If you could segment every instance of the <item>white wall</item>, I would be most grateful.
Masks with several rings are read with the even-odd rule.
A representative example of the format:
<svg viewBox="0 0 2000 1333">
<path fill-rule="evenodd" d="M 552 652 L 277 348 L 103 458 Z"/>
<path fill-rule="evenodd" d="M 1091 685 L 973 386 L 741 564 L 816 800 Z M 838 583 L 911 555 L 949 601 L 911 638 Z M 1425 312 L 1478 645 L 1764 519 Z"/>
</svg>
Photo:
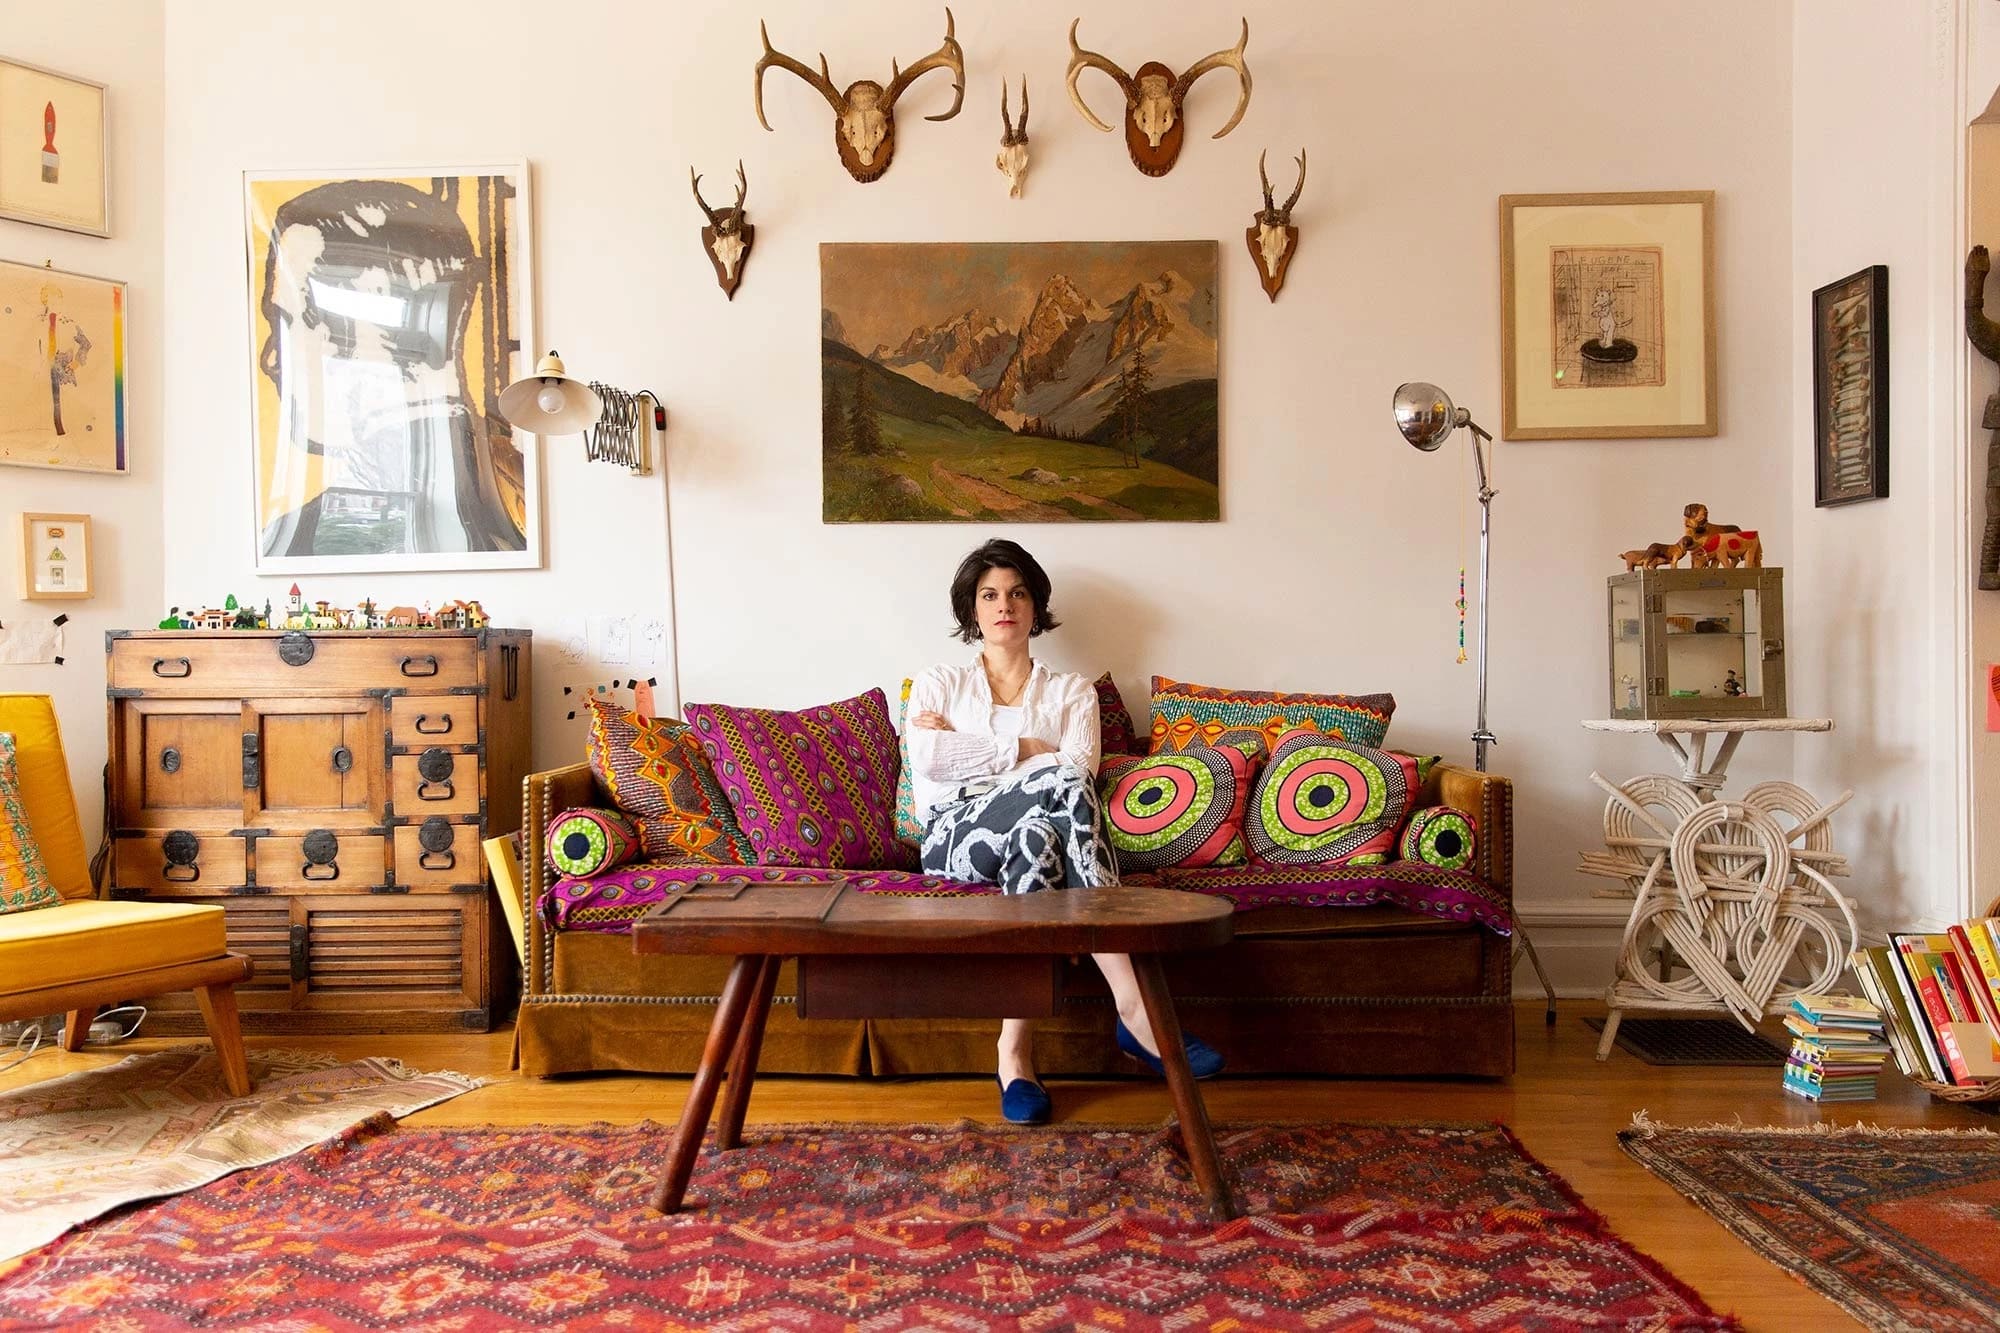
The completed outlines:
<svg viewBox="0 0 2000 1333">
<path fill-rule="evenodd" d="M 0 474 L 0 624 L 68 614 L 64 665 L 0 666 L 0 691 L 46 692 L 55 697 L 83 823 L 94 846 L 102 815 L 101 776 L 106 751 L 103 632 L 159 620 L 162 481 L 169 458 L 162 431 L 163 262 L 162 11 L 160 0 L 118 0 L 114 16 L 57 6 L 9 6 L 4 50 L 8 57 L 107 85 L 111 237 L 101 238 L 0 219 L 0 257 L 128 282 L 127 375 L 130 471 L 125 476 L 7 467 Z M 88 513 L 93 519 L 95 597 L 79 601 L 20 601 L 20 513 L 26 512 Z"/>
<path fill-rule="evenodd" d="M 1468 759 L 1474 673 L 1453 664 L 1456 569 L 1473 531 L 1462 459 L 1412 452 L 1390 427 L 1390 391 L 1403 379 L 1434 378 L 1492 428 L 1499 420 L 1496 196 L 1509 192 L 1712 188 L 1716 191 L 1722 435 L 1712 440 L 1503 444 L 1497 466 L 1492 722 L 1502 739 L 1493 764 L 1519 781 L 1519 898 L 1530 920 L 1600 946 L 1616 936 L 1573 863 L 1599 825 L 1589 774 L 1656 768 L 1640 742 L 1587 737 L 1577 722 L 1604 711 L 1603 581 L 1620 549 L 1677 534 L 1683 502 L 1706 499 L 1719 519 L 1761 529 L 1773 563 L 1792 564 L 1791 12 L 1775 3 L 1602 7 L 1584 24 L 1564 0 L 1469 6 L 1445 0 L 1093 6 L 1082 38 L 1115 57 L 1183 63 L 1229 42 L 1247 10 L 1255 99 L 1230 138 L 1209 139 L 1234 101 L 1227 77 L 1205 79 L 1189 102 L 1194 131 L 1173 174 L 1149 181 L 1064 102 L 1068 9 L 1043 0 L 955 5 L 970 80 L 961 117 L 929 124 L 949 94 L 926 81 L 905 105 L 894 168 L 864 188 L 837 166 L 825 104 L 794 78 L 773 73 L 766 88 L 772 135 L 757 127 L 748 96 L 760 14 L 780 48 L 808 57 L 823 47 L 841 84 L 931 51 L 941 36 L 941 5 L 905 0 L 831 15 L 804 0 L 772 0 L 760 8 L 510 3 L 351 1 L 336 12 L 226 0 L 181 0 L 166 17 L 170 471 L 162 500 L 179 533 L 164 560 L 166 601 L 284 588 L 252 577 L 240 173 L 247 168 L 530 159 L 534 169 L 536 346 L 558 345 L 575 371 L 666 394 L 684 695 L 786 707 L 846 695 L 963 651 L 944 637 L 949 570 L 989 526 L 825 527 L 819 521 L 817 243 L 860 240 L 1221 239 L 1224 521 L 1216 525 L 1034 526 L 1011 530 L 1050 566 L 1066 626 L 1044 650 L 1062 668 L 1111 669 L 1142 715 L 1150 672 L 1233 686 L 1397 692 L 1396 741 Z M 656 486 L 582 463 L 574 441 L 558 441 L 546 470 L 549 565 L 539 573 L 318 579 L 306 591 L 340 600 L 478 595 L 501 621 L 550 633 L 560 616 L 658 607 L 667 568 Z M 1281 300 L 1266 303 L 1239 238 L 1257 202 L 1257 150 L 1283 164 L 1303 144 L 1313 171 L 1295 217 L 1305 238 Z M 685 181 L 690 162 L 718 181 L 744 158 L 758 245 L 733 305 L 714 288 Z M 994 166 L 1000 78 L 1031 81 L 1033 168 L 1024 201 L 1010 202 Z M 559 686 L 613 672 L 560 666 L 537 653 L 537 756 L 547 764 L 581 753 Z M 1745 756 L 1743 771 L 1789 772 L 1790 754 L 1779 743 Z M 1602 985 L 1603 953 L 1575 965 L 1576 985 Z"/>
<path fill-rule="evenodd" d="M 1964 584 L 1975 553 L 1966 551 L 1965 403 L 1958 171 L 1964 124 L 1958 33 L 1966 8 L 1960 0 L 1929 0 L 1925 24 L 1913 21 L 1916 6 L 1885 6 L 1866 0 L 1813 0 L 1795 5 L 1792 119 L 1797 128 L 1793 158 L 1792 365 L 1809 367 L 1811 290 L 1876 262 L 1890 267 L 1891 497 L 1824 511 L 1813 507 L 1811 376 L 1802 368 L 1793 383 L 1791 431 L 1798 463 L 1793 482 L 1798 557 L 1791 620 L 1797 712 L 1836 718 L 1835 736 L 1798 743 L 1798 781 L 1821 796 L 1852 786 L 1858 797 L 1837 820 L 1863 914 L 1875 928 L 1935 927 L 1966 914 L 1969 825 L 1962 772 L 1970 678 Z"/>
</svg>

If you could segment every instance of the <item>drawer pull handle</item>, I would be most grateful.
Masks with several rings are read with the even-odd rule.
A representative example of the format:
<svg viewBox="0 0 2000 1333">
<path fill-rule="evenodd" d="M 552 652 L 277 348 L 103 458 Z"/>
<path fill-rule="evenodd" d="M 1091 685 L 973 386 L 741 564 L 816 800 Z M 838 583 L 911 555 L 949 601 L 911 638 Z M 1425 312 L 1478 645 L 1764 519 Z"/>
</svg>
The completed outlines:
<svg viewBox="0 0 2000 1333">
<path fill-rule="evenodd" d="M 419 780 L 416 796 L 420 801 L 448 801 L 453 799 L 455 789 L 451 779 L 455 769 L 455 759 L 451 752 L 440 747 L 429 747 L 419 756 L 417 764 Z"/>
<path fill-rule="evenodd" d="M 153 660 L 152 671 L 157 677 L 168 678 L 185 678 L 191 675 L 191 660 L 185 656 L 173 659 L 161 658 Z M 178 663 L 178 669 L 168 669 L 170 664 Z"/>
<path fill-rule="evenodd" d="M 321 882 L 339 879 L 340 872 L 337 862 L 338 848 L 338 837 L 328 830 L 320 829 L 308 833 L 302 841 L 302 851 L 305 859 L 301 869 L 301 876 L 308 881 Z"/>
<path fill-rule="evenodd" d="M 449 801 L 453 799 L 455 792 L 454 784 L 448 780 L 440 782 L 419 781 L 416 796 L 418 800 L 436 802 Z"/>
<path fill-rule="evenodd" d="M 424 852 L 420 854 L 419 865 L 422 869 L 434 871 L 448 871 L 454 868 L 456 863 L 455 850 L 447 849 L 441 852 Z"/>
<path fill-rule="evenodd" d="M 190 883 L 198 881 L 200 876 L 198 863 L 199 839 L 187 830 L 173 830 L 162 839 L 162 851 L 165 858 L 162 874 L 164 880 L 177 883 Z"/>
<path fill-rule="evenodd" d="M 354 761 L 352 751 L 347 747 L 343 745 L 335 748 L 332 753 L 331 760 L 333 770 L 341 774 L 345 774 L 352 770 Z"/>
<path fill-rule="evenodd" d="M 426 819 L 420 827 L 417 836 L 420 848 L 419 865 L 422 869 L 433 871 L 448 871 L 455 868 L 456 858 L 453 844 L 455 832 L 453 827 L 443 816 L 433 816 Z"/>
<path fill-rule="evenodd" d="M 178 772 L 182 763 L 182 757 L 180 752 L 177 748 L 169 746 L 162 749 L 159 759 L 160 769 L 167 774 L 173 774 Z"/>
<path fill-rule="evenodd" d="M 426 725 L 433 720 L 426 714 L 419 714 L 415 722 L 414 728 L 417 733 L 425 735 L 448 735 L 453 729 L 454 720 L 450 714 L 443 715 L 438 720 L 442 725 Z"/>
<path fill-rule="evenodd" d="M 427 655 L 420 657 L 405 657 L 401 660 L 399 670 L 404 677 L 431 677 L 439 674 L 439 664 L 436 655 Z M 412 669 L 421 667 L 426 669 Z"/>
<path fill-rule="evenodd" d="M 277 651 L 281 660 L 288 666 L 298 667 L 309 663 L 315 655 L 315 642 L 309 635 L 301 632 L 289 632 L 279 638 Z"/>
</svg>

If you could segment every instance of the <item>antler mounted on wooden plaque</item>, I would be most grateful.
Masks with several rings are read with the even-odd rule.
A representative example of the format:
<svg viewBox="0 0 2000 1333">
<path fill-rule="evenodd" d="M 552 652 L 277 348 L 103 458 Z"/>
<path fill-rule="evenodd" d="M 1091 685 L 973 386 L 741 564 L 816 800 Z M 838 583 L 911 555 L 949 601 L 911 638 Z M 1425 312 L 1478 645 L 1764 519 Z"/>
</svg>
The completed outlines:
<svg viewBox="0 0 2000 1333">
<path fill-rule="evenodd" d="M 1291 222 L 1292 211 L 1301 196 L 1306 172 L 1306 154 L 1303 148 L 1297 159 L 1300 173 L 1295 188 L 1282 207 L 1274 205 L 1274 191 L 1265 168 L 1265 153 L 1260 152 L 1259 167 L 1264 206 L 1254 214 L 1253 225 L 1246 230 L 1246 240 L 1253 259 L 1257 263 L 1260 282 L 1269 299 L 1274 301 L 1283 284 L 1298 243 L 1298 230 Z"/>
<path fill-rule="evenodd" d="M 690 166 L 692 192 L 709 223 L 701 232 L 704 250 L 713 266 L 718 283 L 731 301 L 738 286 L 754 240 L 754 227 L 746 222 L 744 203 L 747 192 L 747 179 L 740 159 L 737 171 L 737 193 L 734 205 L 717 211 L 707 204 L 699 188 L 700 178 Z"/>
<path fill-rule="evenodd" d="M 1099 119 L 1084 102 L 1076 83 L 1083 70 L 1093 68 L 1107 74 L 1118 84 L 1125 98 L 1125 140 L 1133 163 L 1144 174 L 1161 177 L 1173 168 L 1185 138 L 1182 106 L 1189 89 L 1204 73 L 1226 67 L 1239 73 L 1240 99 L 1229 121 L 1211 137 L 1222 138 L 1238 124 L 1247 109 L 1253 87 L 1244 58 L 1248 31 L 1245 17 L 1238 43 L 1201 59 L 1177 77 L 1168 66 L 1151 60 L 1130 75 L 1103 55 L 1079 47 L 1076 37 L 1079 20 L 1073 21 L 1069 36 L 1071 57 L 1067 73 L 1068 90 L 1074 105 L 1087 121 L 1102 131 L 1111 132 L 1113 127 Z"/>
</svg>

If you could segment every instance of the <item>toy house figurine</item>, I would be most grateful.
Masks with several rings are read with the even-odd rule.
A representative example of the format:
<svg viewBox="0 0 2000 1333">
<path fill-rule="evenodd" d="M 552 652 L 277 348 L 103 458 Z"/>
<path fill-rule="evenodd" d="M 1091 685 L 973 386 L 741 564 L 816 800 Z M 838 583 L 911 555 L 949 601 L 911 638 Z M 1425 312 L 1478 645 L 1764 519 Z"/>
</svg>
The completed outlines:
<svg viewBox="0 0 2000 1333">
<path fill-rule="evenodd" d="M 1612 575 L 1607 579 L 1610 701 L 1612 717 L 1630 719 L 1713 719 L 1783 717 L 1787 711 L 1781 568 L 1722 569 L 1711 566 L 1691 569 L 1657 568 Z"/>
</svg>

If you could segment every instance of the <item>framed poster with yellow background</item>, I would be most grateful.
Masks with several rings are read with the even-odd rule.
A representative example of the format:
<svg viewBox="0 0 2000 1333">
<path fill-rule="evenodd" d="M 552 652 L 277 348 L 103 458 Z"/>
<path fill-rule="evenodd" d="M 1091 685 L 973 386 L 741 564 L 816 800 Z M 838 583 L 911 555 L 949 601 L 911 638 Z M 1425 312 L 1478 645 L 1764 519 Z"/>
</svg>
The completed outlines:
<svg viewBox="0 0 2000 1333">
<path fill-rule="evenodd" d="M 514 430 L 498 409 L 499 392 L 528 368 L 523 353 L 531 332 L 528 170 L 520 165 L 244 173 L 257 568 L 261 573 L 530 568 L 542 563 L 540 464 L 536 436 Z"/>
<path fill-rule="evenodd" d="M 1714 300 L 1713 191 L 1502 196 L 1500 200 L 1503 370 L 1503 439 L 1710 437 L 1718 431 Z"/>
<path fill-rule="evenodd" d="M 0 217 L 100 236 L 109 236 L 105 85 L 0 58 Z"/>
<path fill-rule="evenodd" d="M 127 470 L 125 355 L 127 286 L 121 282 L 42 267 L 0 261 L 0 463 L 120 474 Z"/>
</svg>

